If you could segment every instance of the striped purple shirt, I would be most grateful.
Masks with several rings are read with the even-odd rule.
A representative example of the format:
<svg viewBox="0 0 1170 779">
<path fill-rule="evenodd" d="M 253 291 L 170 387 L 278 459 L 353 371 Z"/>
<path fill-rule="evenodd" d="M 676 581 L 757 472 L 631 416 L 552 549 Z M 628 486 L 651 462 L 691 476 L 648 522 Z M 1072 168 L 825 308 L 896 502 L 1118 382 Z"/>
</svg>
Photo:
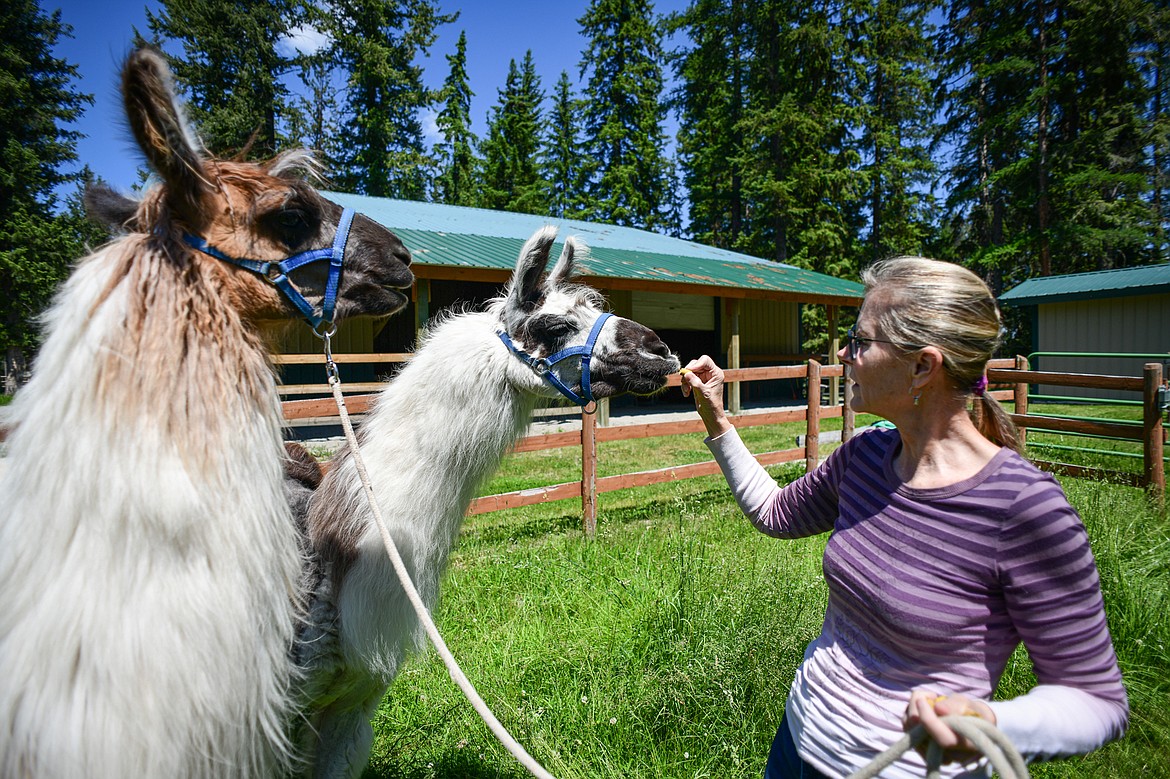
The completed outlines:
<svg viewBox="0 0 1170 779">
<path fill-rule="evenodd" d="M 1040 687 L 1015 701 L 993 703 L 1001 728 L 1026 755 L 1035 758 L 1086 752 L 1121 734 L 1127 721 L 1127 701 L 1106 621 L 1096 567 L 1082 522 L 1056 481 L 1007 448 L 1000 451 L 978 474 L 954 485 L 926 490 L 909 488 L 894 474 L 893 459 L 901 445 L 897 430 L 872 430 L 843 444 L 816 470 L 779 489 L 734 434 L 708 440 L 742 509 L 760 531 L 776 537 L 792 538 L 830 532 L 822 565 L 830 596 L 822 633 L 810 646 L 790 693 L 789 712 L 802 757 L 830 772 L 842 769 L 841 750 L 867 753 L 860 766 L 900 735 L 900 719 L 911 690 L 921 687 L 989 699 L 1015 647 L 1022 641 L 1028 650 Z M 907 758 L 908 772 L 923 776 L 916 754 Z"/>
</svg>

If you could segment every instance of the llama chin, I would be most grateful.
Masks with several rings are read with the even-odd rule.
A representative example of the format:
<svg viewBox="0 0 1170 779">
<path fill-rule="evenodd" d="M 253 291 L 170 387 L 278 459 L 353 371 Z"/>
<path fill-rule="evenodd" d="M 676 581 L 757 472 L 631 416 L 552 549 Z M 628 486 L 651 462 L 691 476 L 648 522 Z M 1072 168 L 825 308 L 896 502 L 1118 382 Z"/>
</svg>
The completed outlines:
<svg viewBox="0 0 1170 779">
<path fill-rule="evenodd" d="M 538 400 L 558 395 L 556 390 L 507 346 L 499 335 L 536 360 L 586 343 L 595 322 L 603 315 L 602 298 L 595 290 L 569 282 L 580 245 L 570 237 L 554 269 L 542 279 L 557 230 L 545 227 L 525 243 L 506 293 L 483 312 L 450 315 L 432 327 L 406 367 L 383 391 L 360 431 L 361 450 L 379 505 L 405 564 L 428 609 L 437 603 L 441 577 L 476 489 L 493 474 L 507 450 L 526 431 Z M 308 521 L 310 550 L 308 618 L 297 639 L 297 661 L 304 673 L 303 700 L 306 714 L 299 740 L 308 764 L 306 777 L 360 777 L 373 743 L 370 719 L 407 654 L 424 646 L 425 633 L 397 580 L 372 517 L 350 452 L 342 449 L 312 499 Z M 680 362 L 649 328 L 617 316 L 606 319 L 597 336 L 590 367 L 593 395 L 599 398 L 631 391 L 646 393 L 661 390 Z M 576 394 L 583 393 L 580 360 L 565 361 L 560 380 Z"/>
</svg>

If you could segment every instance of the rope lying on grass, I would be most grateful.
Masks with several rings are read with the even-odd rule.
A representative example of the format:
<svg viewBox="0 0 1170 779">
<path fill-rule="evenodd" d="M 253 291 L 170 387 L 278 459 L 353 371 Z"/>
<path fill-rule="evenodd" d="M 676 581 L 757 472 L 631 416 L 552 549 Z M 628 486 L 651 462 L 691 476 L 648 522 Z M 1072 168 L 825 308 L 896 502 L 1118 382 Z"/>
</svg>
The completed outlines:
<svg viewBox="0 0 1170 779">
<path fill-rule="evenodd" d="M 493 714 L 459 666 L 436 627 L 406 569 L 399 552 L 391 536 L 375 496 L 343 398 L 340 379 L 330 353 L 329 334 L 324 337 L 328 378 L 338 410 L 344 432 L 373 515 L 379 528 L 383 543 L 404 590 L 420 621 L 447 668 L 450 676 L 464 693 L 476 711 L 505 748 L 537 779 L 555 779 L 509 733 Z"/>
<path fill-rule="evenodd" d="M 1002 779 L 1028 779 L 1030 775 L 1022 756 L 1002 732 L 992 724 L 978 717 L 955 715 L 941 717 L 942 722 L 959 735 L 968 739 L 988 758 L 993 768 Z M 929 739 L 925 727 L 919 724 L 885 751 L 880 754 L 868 765 L 851 775 L 848 779 L 872 779 L 907 751 L 918 746 L 925 740 L 929 740 L 926 753 L 927 779 L 941 779 L 942 750 L 937 743 Z"/>
</svg>

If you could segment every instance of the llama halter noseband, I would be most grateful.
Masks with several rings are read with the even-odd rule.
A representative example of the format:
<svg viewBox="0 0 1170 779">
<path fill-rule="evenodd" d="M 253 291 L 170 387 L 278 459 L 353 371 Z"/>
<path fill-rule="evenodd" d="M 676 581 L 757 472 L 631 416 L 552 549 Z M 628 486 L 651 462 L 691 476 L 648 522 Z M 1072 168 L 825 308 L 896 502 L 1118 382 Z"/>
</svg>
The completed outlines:
<svg viewBox="0 0 1170 779">
<path fill-rule="evenodd" d="M 583 407 L 594 401 L 590 380 L 590 362 L 596 342 L 602 328 L 608 319 L 612 317 L 613 313 L 603 313 L 594 323 L 585 344 L 581 346 L 568 347 L 546 358 L 535 358 L 515 346 L 505 331 L 497 331 L 497 335 L 514 355 L 526 364 L 539 376 L 572 402 Z M 581 394 L 574 393 L 559 377 L 554 370 L 554 365 L 575 356 L 581 356 Z"/>
<path fill-rule="evenodd" d="M 333 319 L 343 258 L 352 222 L 356 212 L 351 208 L 344 208 L 338 224 L 332 247 L 302 251 L 278 262 L 274 262 L 232 257 L 210 245 L 204 238 L 187 233 L 182 234 L 184 241 L 193 248 L 218 259 L 246 269 L 261 276 L 273 284 L 298 310 L 318 335 L 333 329 Z M 320 315 L 302 294 L 293 286 L 288 274 L 301 266 L 323 260 L 329 260 L 330 264 Z"/>
</svg>

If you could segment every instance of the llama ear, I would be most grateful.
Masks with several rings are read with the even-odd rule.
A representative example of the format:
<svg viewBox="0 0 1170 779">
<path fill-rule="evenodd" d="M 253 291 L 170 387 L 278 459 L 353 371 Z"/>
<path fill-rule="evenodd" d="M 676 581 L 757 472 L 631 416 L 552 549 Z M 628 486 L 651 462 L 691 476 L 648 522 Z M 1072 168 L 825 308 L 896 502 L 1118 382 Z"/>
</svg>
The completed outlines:
<svg viewBox="0 0 1170 779">
<path fill-rule="evenodd" d="M 176 96 L 172 75 L 162 54 L 151 48 L 140 48 L 131 53 L 124 66 L 122 76 L 122 91 L 128 122 L 137 142 L 151 166 L 164 181 L 167 203 L 185 217 L 196 214 L 203 195 L 213 189 L 204 172 L 205 155 L 202 146 L 186 121 Z"/>
<path fill-rule="evenodd" d="M 565 241 L 560 257 L 548 277 L 546 285 L 550 291 L 568 282 L 574 272 L 576 260 L 587 254 L 587 248 L 575 237 L 569 237 Z"/>
<path fill-rule="evenodd" d="M 532 235 L 522 248 L 506 295 L 508 308 L 515 314 L 526 314 L 538 305 L 544 296 L 544 290 L 541 285 L 541 277 L 547 265 L 549 254 L 557 233 L 557 228 L 553 226 L 545 226 Z"/>
</svg>

